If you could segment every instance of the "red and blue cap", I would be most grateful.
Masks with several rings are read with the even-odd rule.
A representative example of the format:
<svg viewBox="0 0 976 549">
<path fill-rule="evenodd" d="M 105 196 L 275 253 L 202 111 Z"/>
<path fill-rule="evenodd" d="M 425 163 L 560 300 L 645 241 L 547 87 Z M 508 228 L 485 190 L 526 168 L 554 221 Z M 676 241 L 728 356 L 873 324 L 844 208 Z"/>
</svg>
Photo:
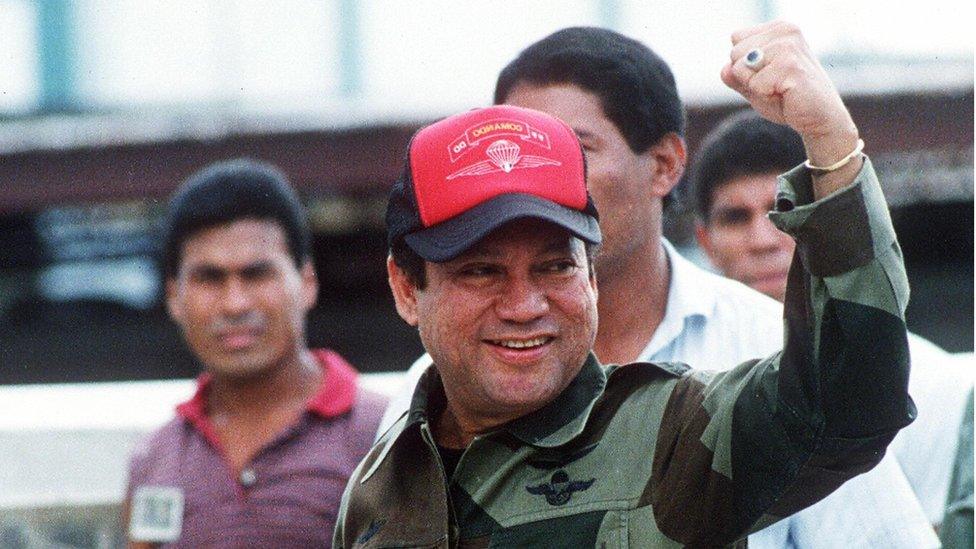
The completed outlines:
<svg viewBox="0 0 976 549">
<path fill-rule="evenodd" d="M 400 239 L 422 258 L 435 263 L 448 261 L 458 256 L 499 227 L 516 219 L 535 218 L 556 224 L 583 240 L 595 244 L 602 242 L 597 211 L 587 190 L 585 161 L 580 143 L 570 127 L 561 121 L 542 112 L 505 105 L 468 111 L 445 119 L 419 130 L 410 142 L 404 171 L 393 187 L 386 214 L 388 241 L 391 246 Z"/>
</svg>

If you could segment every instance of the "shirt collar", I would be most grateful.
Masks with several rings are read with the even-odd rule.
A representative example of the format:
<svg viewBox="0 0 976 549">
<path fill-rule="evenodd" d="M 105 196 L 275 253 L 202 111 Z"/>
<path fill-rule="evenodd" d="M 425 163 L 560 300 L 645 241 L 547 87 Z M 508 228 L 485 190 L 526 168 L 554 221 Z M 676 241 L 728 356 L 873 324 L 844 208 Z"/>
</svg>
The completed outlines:
<svg viewBox="0 0 976 549">
<path fill-rule="evenodd" d="M 338 354 L 333 351 L 325 349 L 316 349 L 311 351 L 322 370 L 322 380 L 317 392 L 307 401 L 307 411 L 323 418 L 332 418 L 345 413 L 351 409 L 354 402 L 358 381 L 358 374 L 354 368 Z M 177 415 L 184 418 L 210 442 L 216 444 L 218 439 L 214 428 L 207 415 L 207 398 L 212 380 L 212 376 L 205 372 L 198 377 L 196 391 L 192 398 L 176 406 Z"/>
<path fill-rule="evenodd" d="M 541 447 L 555 447 L 566 443 L 579 434 L 585 426 L 594 403 L 606 385 L 606 374 L 594 354 L 590 353 L 579 372 L 566 388 L 552 401 L 538 410 L 510 422 L 502 428 L 526 444 Z M 415 423 L 426 421 L 444 406 L 444 396 L 443 385 L 435 367 L 429 367 L 419 381 L 413 397 L 404 429 Z"/>
<path fill-rule="evenodd" d="M 595 402 L 606 386 L 607 378 L 603 368 L 591 351 L 580 371 L 567 387 L 552 401 L 538 410 L 511 422 L 506 426 L 507 430 L 526 444 L 542 447 L 553 447 L 565 444 L 582 432 Z"/>
<path fill-rule="evenodd" d="M 698 316 L 707 318 L 713 314 L 715 307 L 715 292 L 702 291 L 711 284 L 702 270 L 680 255 L 666 238 L 661 239 L 669 265 L 670 280 L 664 317 L 645 348 L 638 356 L 638 360 L 648 360 L 678 337 L 685 328 L 686 319 Z"/>
</svg>

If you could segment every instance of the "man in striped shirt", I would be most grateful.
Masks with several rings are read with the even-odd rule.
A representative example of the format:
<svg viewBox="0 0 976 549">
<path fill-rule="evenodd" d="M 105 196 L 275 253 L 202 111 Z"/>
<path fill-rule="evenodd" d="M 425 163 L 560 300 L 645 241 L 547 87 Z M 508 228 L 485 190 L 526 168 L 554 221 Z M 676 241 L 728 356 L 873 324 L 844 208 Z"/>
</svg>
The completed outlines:
<svg viewBox="0 0 976 549">
<path fill-rule="evenodd" d="M 266 164 L 239 160 L 216 164 L 192 176 L 172 198 L 167 216 L 163 260 L 168 311 L 204 368 L 195 397 L 177 407 L 177 417 L 149 437 L 132 455 L 125 511 L 130 547 L 327 547 L 330 543 L 341 492 L 354 466 L 368 450 L 385 401 L 357 386 L 357 372 L 334 351 L 307 348 L 303 320 L 317 299 L 318 286 L 310 254 L 310 234 L 301 204 L 282 173 Z"/>
</svg>

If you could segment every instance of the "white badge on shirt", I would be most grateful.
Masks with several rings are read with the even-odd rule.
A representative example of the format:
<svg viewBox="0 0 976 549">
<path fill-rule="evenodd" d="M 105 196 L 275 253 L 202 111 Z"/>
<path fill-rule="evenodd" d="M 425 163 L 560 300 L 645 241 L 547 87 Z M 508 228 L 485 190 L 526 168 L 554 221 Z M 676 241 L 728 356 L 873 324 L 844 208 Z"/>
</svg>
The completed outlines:
<svg viewBox="0 0 976 549">
<path fill-rule="evenodd" d="M 135 489 L 132 499 L 131 511 L 129 523 L 129 536 L 132 541 L 159 542 L 170 542 L 178 540 L 182 529 L 182 524 L 184 501 L 182 490 L 174 487 L 152 486 L 140 486 Z"/>
</svg>

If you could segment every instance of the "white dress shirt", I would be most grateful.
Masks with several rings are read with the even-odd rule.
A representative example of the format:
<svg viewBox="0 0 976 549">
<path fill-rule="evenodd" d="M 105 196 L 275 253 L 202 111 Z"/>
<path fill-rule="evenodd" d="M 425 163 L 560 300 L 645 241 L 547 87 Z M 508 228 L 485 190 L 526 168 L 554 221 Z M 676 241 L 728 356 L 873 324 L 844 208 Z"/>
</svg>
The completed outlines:
<svg viewBox="0 0 976 549">
<path fill-rule="evenodd" d="M 684 258 L 665 240 L 664 244 L 671 268 L 669 291 L 664 319 L 639 357 L 640 361 L 679 361 L 703 368 L 724 370 L 751 358 L 768 355 L 782 348 L 783 339 L 782 304 L 735 281 L 705 271 Z M 894 455 L 890 451 L 874 469 L 847 482 L 819 503 L 749 536 L 749 548 L 930 548 L 941 546 Z"/>
<path fill-rule="evenodd" d="M 900 431 L 889 447 L 889 451 L 894 454 L 932 524 L 941 524 L 945 510 L 961 424 L 969 391 L 973 388 L 976 369 L 972 353 L 951 354 L 922 337 L 909 333 L 908 338 L 911 361 L 909 392 L 916 403 L 918 414 L 914 422 Z"/>
</svg>

